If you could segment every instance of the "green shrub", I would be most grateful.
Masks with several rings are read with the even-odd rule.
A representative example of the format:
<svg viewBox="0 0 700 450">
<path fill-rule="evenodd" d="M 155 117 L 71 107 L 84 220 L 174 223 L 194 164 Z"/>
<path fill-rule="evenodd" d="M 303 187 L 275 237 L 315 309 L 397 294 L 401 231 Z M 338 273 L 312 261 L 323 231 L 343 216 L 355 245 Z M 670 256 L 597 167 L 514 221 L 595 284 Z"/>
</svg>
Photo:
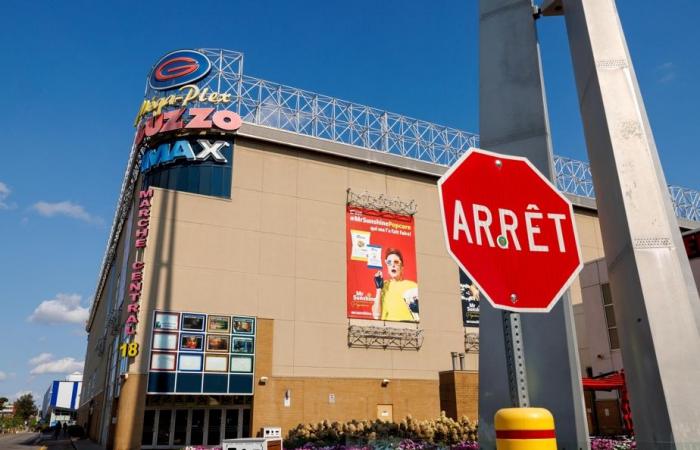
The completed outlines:
<svg viewBox="0 0 700 450">
<path fill-rule="evenodd" d="M 418 421 L 409 416 L 397 423 L 378 420 L 352 420 L 344 423 L 324 421 L 314 424 L 300 424 L 290 430 L 284 443 L 285 448 L 298 448 L 310 443 L 316 446 L 329 446 L 350 443 L 364 443 L 376 440 L 409 439 L 439 445 L 447 446 L 477 439 L 477 425 L 464 416 L 458 421 L 447 417 L 443 411 L 438 419 Z"/>
</svg>

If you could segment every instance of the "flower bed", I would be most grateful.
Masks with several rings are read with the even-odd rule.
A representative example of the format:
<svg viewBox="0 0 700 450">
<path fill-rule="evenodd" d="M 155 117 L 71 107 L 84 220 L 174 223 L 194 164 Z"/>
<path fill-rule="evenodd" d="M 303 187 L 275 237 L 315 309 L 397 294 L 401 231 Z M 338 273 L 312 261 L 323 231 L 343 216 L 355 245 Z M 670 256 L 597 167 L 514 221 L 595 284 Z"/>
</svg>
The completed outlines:
<svg viewBox="0 0 700 450">
<path fill-rule="evenodd" d="M 601 437 L 591 437 L 591 450 L 625 450 L 636 449 L 636 443 L 633 437 L 621 436 L 615 438 Z"/>
<path fill-rule="evenodd" d="M 369 442 L 364 445 L 354 444 L 342 444 L 327 446 L 318 446 L 309 443 L 296 450 L 439 450 L 443 450 L 447 449 L 452 450 L 479 450 L 479 444 L 474 441 L 464 442 L 449 446 L 444 446 L 432 443 L 428 443 L 423 441 L 418 441 L 407 439 L 398 441 L 396 440 L 378 440 Z"/>
<path fill-rule="evenodd" d="M 476 449 L 477 427 L 475 423 L 464 417 L 458 421 L 447 417 L 443 412 L 438 419 L 418 421 L 409 416 L 397 423 L 377 420 L 373 421 L 367 420 L 361 421 L 353 420 L 345 423 L 324 421 L 316 424 L 301 424 L 289 431 L 285 444 L 285 448 L 293 449 L 354 450 L 387 449 L 414 450 L 424 450 L 436 448 L 452 448 L 458 450 L 469 450 Z"/>
</svg>

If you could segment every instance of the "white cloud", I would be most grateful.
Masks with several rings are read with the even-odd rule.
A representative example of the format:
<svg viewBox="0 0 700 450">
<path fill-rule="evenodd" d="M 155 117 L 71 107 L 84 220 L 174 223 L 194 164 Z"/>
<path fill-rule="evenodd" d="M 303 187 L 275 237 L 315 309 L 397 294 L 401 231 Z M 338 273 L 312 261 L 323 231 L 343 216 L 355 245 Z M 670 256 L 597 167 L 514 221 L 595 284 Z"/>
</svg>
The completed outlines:
<svg viewBox="0 0 700 450">
<path fill-rule="evenodd" d="M 65 216 L 93 224 L 104 224 L 104 220 L 87 212 L 83 206 L 69 201 L 65 201 L 53 203 L 43 201 L 39 201 L 32 206 L 32 209 L 44 217 Z"/>
<path fill-rule="evenodd" d="M 54 357 L 51 353 L 42 353 L 30 359 L 28 363 L 33 366 L 49 361 Z"/>
<path fill-rule="evenodd" d="M 81 296 L 77 294 L 66 294 L 58 293 L 55 299 L 46 300 L 41 303 L 27 319 L 32 322 L 51 323 L 73 323 L 82 324 L 88 319 L 89 313 L 89 309 L 81 306 Z"/>
<path fill-rule="evenodd" d="M 35 366 L 29 373 L 33 375 L 54 373 L 55 374 L 66 374 L 83 370 L 84 361 L 78 361 L 74 358 L 70 357 L 65 357 L 59 359 L 43 362 Z"/>
<path fill-rule="evenodd" d="M 656 67 L 657 77 L 657 81 L 660 83 L 668 83 L 676 78 L 676 67 L 674 63 L 670 62 L 666 62 Z"/>
<path fill-rule="evenodd" d="M 8 204 L 6 201 L 9 196 L 11 192 L 10 188 L 4 183 L 0 181 L 0 210 L 13 208 L 15 205 Z"/>
<path fill-rule="evenodd" d="M 0 372 L 0 381 L 3 381 L 7 379 L 8 377 L 8 376 L 5 372 L 1 371 Z"/>
</svg>

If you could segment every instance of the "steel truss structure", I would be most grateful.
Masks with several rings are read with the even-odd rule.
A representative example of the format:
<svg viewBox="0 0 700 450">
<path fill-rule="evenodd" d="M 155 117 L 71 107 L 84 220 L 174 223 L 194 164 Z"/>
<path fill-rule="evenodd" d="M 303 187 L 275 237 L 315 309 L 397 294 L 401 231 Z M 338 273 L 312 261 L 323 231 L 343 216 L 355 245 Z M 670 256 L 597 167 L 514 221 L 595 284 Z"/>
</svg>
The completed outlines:
<svg viewBox="0 0 700 450">
<path fill-rule="evenodd" d="M 419 350 L 423 343 L 423 330 L 416 328 L 400 328 L 383 326 L 362 326 L 349 324 L 348 327 L 348 347 L 361 348 L 409 350 Z"/>
<path fill-rule="evenodd" d="M 589 163 L 561 156 L 555 155 L 554 159 L 556 182 L 557 188 L 563 192 L 587 198 L 595 198 L 594 188 L 592 182 L 592 177 Z"/>
<path fill-rule="evenodd" d="M 243 53 L 221 49 L 197 49 L 208 57 L 213 65 L 211 71 L 199 85 L 203 89 L 231 95 L 232 103 L 220 103 L 213 106 L 217 109 L 235 110 L 245 122 L 344 144 L 448 167 L 452 164 L 470 147 L 478 147 L 480 138 L 477 134 L 435 124 L 394 113 L 245 75 L 243 71 Z M 141 154 L 140 149 L 133 147 L 123 182 L 106 252 L 103 262 L 95 298 L 99 298 L 106 275 L 106 268 L 111 266 L 119 236 L 131 202 Z M 556 186 L 565 193 L 593 199 L 594 195 L 589 163 L 555 155 Z M 692 221 L 700 221 L 700 192 L 672 185 L 670 191 L 677 217 Z M 145 98 L 163 97 L 163 92 L 152 89 L 146 81 Z M 210 103 L 196 101 L 188 104 L 188 107 L 213 107 Z"/>
<path fill-rule="evenodd" d="M 243 74 L 243 54 L 229 50 L 213 49 L 199 49 L 212 60 L 212 72 L 206 80 L 205 86 L 214 91 L 231 94 L 235 104 L 217 105 L 217 109 L 235 109 L 245 122 L 278 129 L 322 139 L 445 166 L 450 166 L 470 147 L 479 147 L 479 138 L 477 134 L 439 125 L 359 104 L 264 80 Z M 587 198 L 595 198 L 589 163 L 557 155 L 554 159 L 557 187 L 565 193 Z M 700 221 L 700 195 L 697 191 L 671 185 L 670 191 L 678 217 L 693 221 Z M 159 92 L 148 89 L 147 96 L 156 96 Z"/>
<path fill-rule="evenodd" d="M 669 189 L 677 217 L 692 221 L 700 221 L 700 192 L 690 189 L 678 186 L 670 185 Z"/>
</svg>

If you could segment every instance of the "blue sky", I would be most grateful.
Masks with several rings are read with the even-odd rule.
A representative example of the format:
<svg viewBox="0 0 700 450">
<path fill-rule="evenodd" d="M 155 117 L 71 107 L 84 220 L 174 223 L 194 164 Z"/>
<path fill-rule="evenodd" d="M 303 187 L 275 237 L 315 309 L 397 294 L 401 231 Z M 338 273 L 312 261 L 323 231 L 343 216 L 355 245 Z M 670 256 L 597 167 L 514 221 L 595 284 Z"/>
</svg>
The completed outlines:
<svg viewBox="0 0 700 450">
<path fill-rule="evenodd" d="M 416 0 L 357 0 L 353 2 L 304 1 L 218 2 L 56 2 L 3 2 L 3 26 L 0 30 L 1 67 L 0 72 L 0 125 L 4 157 L 0 163 L 0 290 L 4 344 L 0 356 L 0 395 L 13 396 L 27 390 L 42 395 L 51 381 L 80 366 L 85 356 L 85 335 L 82 324 L 93 293 L 134 130 L 131 124 L 141 101 L 147 71 L 161 55 L 173 49 L 205 47 L 233 49 L 244 53 L 246 74 L 478 133 L 477 1 L 473 0 L 420 1 Z M 618 6 L 668 182 L 700 190 L 698 139 L 700 119 L 700 61 L 698 57 L 700 1 L 674 0 L 672 9 L 655 0 L 618 0 Z M 555 153 L 587 160 L 580 120 L 563 18 L 544 18 L 539 23 Z"/>
</svg>

